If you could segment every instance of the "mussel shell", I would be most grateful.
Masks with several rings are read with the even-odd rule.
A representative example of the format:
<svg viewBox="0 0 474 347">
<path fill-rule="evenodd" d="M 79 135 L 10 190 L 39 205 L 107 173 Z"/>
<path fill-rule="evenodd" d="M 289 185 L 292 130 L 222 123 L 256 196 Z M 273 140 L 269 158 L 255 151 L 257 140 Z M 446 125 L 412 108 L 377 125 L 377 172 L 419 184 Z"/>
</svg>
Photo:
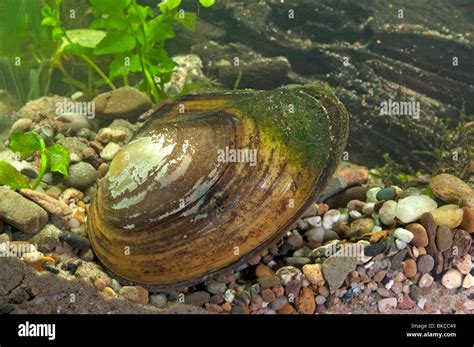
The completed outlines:
<svg viewBox="0 0 474 347">
<path fill-rule="evenodd" d="M 138 283 L 153 289 L 162 290 L 191 285 L 240 265 L 282 236 L 317 197 L 334 171 L 346 144 L 348 129 L 348 117 L 344 107 L 329 90 L 320 86 L 289 86 L 271 91 L 255 91 L 197 95 L 189 96 L 160 108 L 129 144 L 118 153 L 111 163 L 108 173 L 100 182 L 88 215 L 89 235 L 96 256 L 114 276 L 124 283 Z M 232 157 L 233 150 L 244 150 L 239 153 L 248 157 Z"/>
</svg>

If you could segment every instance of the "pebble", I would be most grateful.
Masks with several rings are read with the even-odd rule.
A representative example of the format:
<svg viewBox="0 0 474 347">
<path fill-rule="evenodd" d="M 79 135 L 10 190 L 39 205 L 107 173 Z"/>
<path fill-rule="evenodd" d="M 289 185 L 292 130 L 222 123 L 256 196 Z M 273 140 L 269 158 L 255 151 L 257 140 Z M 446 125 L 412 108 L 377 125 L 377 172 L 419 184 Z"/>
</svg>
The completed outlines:
<svg viewBox="0 0 474 347">
<path fill-rule="evenodd" d="M 262 290 L 261 295 L 261 297 L 265 302 L 270 303 L 274 300 L 275 300 L 276 297 L 274 293 L 271 289 L 267 288 L 267 289 Z"/>
<path fill-rule="evenodd" d="M 338 193 L 342 192 L 347 188 L 347 184 L 343 179 L 343 178 L 336 176 L 332 176 L 334 177 L 331 177 L 328 183 L 321 193 L 319 199 L 321 201 L 331 200 L 332 197 L 339 195 Z"/>
<path fill-rule="evenodd" d="M 118 296 L 115 291 L 112 288 L 108 287 L 104 287 L 101 292 L 105 299 L 114 299 L 118 297 Z"/>
<path fill-rule="evenodd" d="M 378 308 L 380 313 L 387 313 L 391 312 L 391 310 L 397 307 L 397 299 L 395 298 L 386 298 L 378 301 Z"/>
<path fill-rule="evenodd" d="M 302 273 L 301 270 L 293 266 L 286 266 L 277 270 L 276 274 L 280 280 L 280 282 L 284 285 L 286 285 L 296 280 L 297 281 L 301 281 L 302 277 Z"/>
<path fill-rule="evenodd" d="M 98 177 L 98 173 L 94 167 L 90 164 L 85 162 L 79 162 L 81 163 L 74 164 L 70 166 L 68 171 L 70 176 L 65 180 L 65 183 L 68 187 L 72 187 L 81 190 L 85 190 L 94 184 Z"/>
<path fill-rule="evenodd" d="M 410 243 L 414 237 L 414 236 L 409 230 L 402 228 L 396 228 L 393 235 L 398 239 L 406 243 Z"/>
<path fill-rule="evenodd" d="M 381 222 L 385 225 L 392 225 L 395 221 L 398 203 L 392 200 L 388 200 L 383 203 L 383 204 L 379 211 L 379 218 Z"/>
<path fill-rule="evenodd" d="M 257 278 L 267 277 L 270 276 L 274 276 L 275 274 L 275 273 L 271 268 L 266 265 L 262 264 L 258 264 L 255 269 L 255 274 Z"/>
<path fill-rule="evenodd" d="M 414 259 L 408 259 L 404 261 L 404 273 L 407 278 L 410 278 L 415 276 L 417 272 L 417 265 Z"/>
<path fill-rule="evenodd" d="M 306 238 L 307 236 L 308 241 L 310 241 L 322 243 L 324 239 L 324 237 L 325 231 L 323 227 L 316 227 L 309 230 L 305 233 Z"/>
<path fill-rule="evenodd" d="M 395 242 L 396 247 L 400 250 L 402 250 L 406 248 L 407 247 L 407 243 L 399 239 L 396 239 Z"/>
<path fill-rule="evenodd" d="M 280 280 L 277 276 L 273 275 L 274 276 L 267 276 L 258 278 L 258 282 L 260 285 L 261 289 L 269 288 L 274 287 L 280 284 Z"/>
<path fill-rule="evenodd" d="M 379 201 L 388 200 L 392 200 L 396 197 L 397 193 L 395 188 L 393 187 L 387 187 L 380 190 L 376 193 L 376 200 Z"/>
<path fill-rule="evenodd" d="M 392 257 L 391 261 L 391 265 L 390 269 L 393 271 L 398 270 L 400 267 L 407 254 L 408 253 L 406 249 L 402 249 L 404 250 L 401 250 Z"/>
<path fill-rule="evenodd" d="M 96 106 L 96 117 L 100 120 L 112 120 L 118 118 L 124 118 L 130 120 L 136 120 L 139 116 L 150 108 L 152 104 L 150 99 L 147 95 L 132 87 L 122 87 L 114 90 L 97 95 L 92 101 Z"/>
<path fill-rule="evenodd" d="M 426 247 L 428 244 L 428 236 L 426 230 L 421 224 L 417 223 L 410 223 L 412 224 L 408 224 L 405 228 L 413 234 L 413 239 L 409 243 L 417 247 Z"/>
<path fill-rule="evenodd" d="M 295 311 L 294 310 L 293 306 L 289 304 L 286 304 L 276 312 L 280 313 L 278 314 L 283 314 L 288 315 L 286 314 L 291 314 Z"/>
<path fill-rule="evenodd" d="M 362 218 L 363 216 L 364 215 L 360 212 L 355 210 L 351 211 L 350 210 L 349 215 L 350 217 L 355 220 L 356 219 Z"/>
<path fill-rule="evenodd" d="M 57 216 L 64 217 L 71 215 L 73 212 L 71 208 L 66 204 L 64 202 L 54 198 L 42 192 L 29 189 L 21 189 L 20 192 L 23 196 L 31 200 L 48 212 L 49 214 Z"/>
<path fill-rule="evenodd" d="M 365 203 L 362 208 L 362 212 L 366 215 L 369 216 L 373 214 L 374 212 L 375 203 Z"/>
<path fill-rule="evenodd" d="M 352 237 L 357 237 L 371 232 L 374 226 L 374 222 L 373 219 L 369 218 L 362 218 L 356 220 L 352 222 L 350 226 L 351 234 Z"/>
<path fill-rule="evenodd" d="M 458 256 L 461 256 L 469 252 L 472 242 L 472 238 L 470 234 L 466 231 L 458 229 L 454 229 L 453 245 L 453 249 L 457 249 Z"/>
<path fill-rule="evenodd" d="M 424 213 L 433 211 L 437 208 L 437 204 L 434 200 L 427 196 L 423 195 L 419 195 L 417 196 L 409 196 L 398 201 L 396 213 L 396 217 L 405 224 L 413 222 L 421 218 Z"/>
<path fill-rule="evenodd" d="M 185 302 L 186 304 L 200 307 L 204 306 L 204 304 L 209 302 L 210 298 L 210 294 L 208 292 L 204 291 L 196 291 L 185 296 Z"/>
<path fill-rule="evenodd" d="M 398 300 L 397 301 L 398 304 L 397 307 L 402 310 L 409 310 L 415 307 L 416 306 L 416 302 L 411 299 L 408 294 L 399 294 L 400 296 Z"/>
<path fill-rule="evenodd" d="M 325 229 L 332 229 L 334 223 L 338 222 L 340 218 L 341 214 L 340 210 L 332 209 L 330 210 L 328 210 L 323 217 L 322 222 L 322 227 Z"/>
<path fill-rule="evenodd" d="M 460 179 L 450 174 L 441 174 L 432 178 L 432 179 L 429 185 L 435 196 L 444 201 L 450 203 L 457 204 L 461 198 L 471 196 L 473 195 L 472 189 L 469 186 L 469 185 Z"/>
<path fill-rule="evenodd" d="M 450 269 L 442 276 L 441 280 L 441 284 L 445 287 L 449 289 L 455 289 L 461 287 L 463 278 L 462 274 L 456 269 Z"/>
<path fill-rule="evenodd" d="M 296 301 L 296 306 L 299 313 L 304 314 L 312 314 L 314 313 L 316 308 L 316 304 L 313 291 L 309 288 L 307 287 L 303 287 L 300 295 Z"/>
<path fill-rule="evenodd" d="M 474 210 L 468 207 L 463 207 L 463 218 L 462 222 L 459 226 L 459 228 L 468 232 L 469 233 L 474 233 Z"/>
<path fill-rule="evenodd" d="M 455 228 L 459 226 L 463 220 L 463 210 L 457 205 L 451 204 L 442 206 L 431 212 L 435 221 L 438 226 L 442 225 L 446 225 L 450 228 Z"/>
<path fill-rule="evenodd" d="M 48 215 L 45 210 L 33 202 L 19 194 L 7 188 L 0 188 L 0 218 L 8 224 L 25 233 L 34 234 L 40 231 L 48 222 Z"/>
<path fill-rule="evenodd" d="M 471 272 L 473 265 L 470 254 L 465 254 L 464 256 L 460 257 L 455 257 L 453 260 L 453 266 L 463 274 L 467 274 Z"/>
<path fill-rule="evenodd" d="M 464 278 L 462 283 L 462 287 L 468 289 L 474 286 L 474 278 L 469 272 Z"/>
<path fill-rule="evenodd" d="M 219 294 L 219 293 L 223 294 L 227 289 L 227 287 L 225 283 L 217 282 L 210 282 L 205 285 L 207 291 L 212 294 Z"/>
<path fill-rule="evenodd" d="M 377 243 L 387 236 L 388 235 L 388 231 L 384 230 L 379 231 L 373 232 L 373 233 L 370 238 L 370 242 L 373 243 Z"/>
<path fill-rule="evenodd" d="M 235 297 L 233 301 L 234 304 L 239 306 L 246 307 L 250 304 L 251 300 L 251 296 L 249 292 L 245 290 L 236 293 Z"/>
<path fill-rule="evenodd" d="M 100 157 L 105 160 L 110 161 L 114 158 L 116 154 L 120 151 L 121 147 L 121 146 L 114 142 L 109 142 L 100 153 Z"/>
<path fill-rule="evenodd" d="M 305 222 L 309 225 L 310 229 L 312 227 L 321 226 L 321 217 L 319 216 L 314 216 L 304 219 L 304 223 Z"/>
<path fill-rule="evenodd" d="M 381 190 L 383 189 L 379 187 L 375 187 L 368 190 L 367 189 L 366 196 L 366 200 L 367 202 L 371 202 L 375 203 L 379 201 L 377 199 L 376 197 L 377 193 Z"/>
<path fill-rule="evenodd" d="M 344 256 L 344 249 L 342 249 L 335 254 L 324 261 L 322 265 L 323 274 L 324 278 L 328 283 L 331 292 L 334 293 L 343 283 L 345 279 L 348 274 L 355 270 L 357 263 L 357 258 L 353 257 Z"/>
<path fill-rule="evenodd" d="M 318 287 L 320 287 L 324 285 L 325 281 L 322 271 L 322 265 L 320 264 L 308 264 L 303 266 L 303 272 L 306 277 L 310 282 L 312 284 Z"/>
<path fill-rule="evenodd" d="M 425 254 L 420 256 L 417 260 L 417 268 L 419 272 L 423 274 L 428 273 L 433 270 L 434 266 L 434 258 L 427 254 Z"/>
<path fill-rule="evenodd" d="M 364 201 L 356 200 L 352 200 L 347 203 L 347 208 L 350 212 L 355 211 L 361 211 L 363 207 L 366 203 Z"/>
<path fill-rule="evenodd" d="M 432 276 L 428 273 L 424 273 L 420 278 L 418 282 L 418 286 L 421 288 L 429 288 L 433 284 L 434 280 Z"/>
<path fill-rule="evenodd" d="M 288 266 L 292 266 L 300 268 L 301 267 L 306 264 L 308 264 L 312 261 L 309 258 L 305 257 L 287 257 L 285 260 L 285 264 Z"/>
<path fill-rule="evenodd" d="M 141 304 L 147 304 L 148 302 L 149 295 L 148 291 L 144 288 L 140 286 L 123 286 L 120 290 L 119 295 L 120 293 L 120 296 L 128 300 Z"/>
<path fill-rule="evenodd" d="M 319 295 L 317 296 L 316 296 L 315 300 L 317 305 L 322 305 L 327 301 L 326 297 L 322 296 L 323 295 Z"/>
<path fill-rule="evenodd" d="M 13 133 L 18 132 L 25 133 L 23 132 L 28 132 L 31 128 L 33 124 L 33 123 L 32 119 L 26 118 L 21 118 L 16 121 L 13 124 L 10 129 L 8 133 L 8 137 L 10 137 Z"/>
<path fill-rule="evenodd" d="M 412 299 L 417 300 L 418 300 L 422 293 L 421 294 L 421 290 L 416 284 L 412 284 L 409 288 L 410 288 L 410 295 Z"/>
<path fill-rule="evenodd" d="M 237 292 L 233 289 L 227 289 L 225 293 L 224 294 L 224 300 L 229 303 L 232 303 L 235 297 L 236 293 Z"/>
<path fill-rule="evenodd" d="M 436 234 L 436 245 L 439 251 L 443 252 L 451 248 L 453 241 L 453 234 L 451 230 L 448 226 L 444 225 L 442 225 L 438 227 Z"/>
<path fill-rule="evenodd" d="M 63 241 L 69 245 L 73 248 L 78 249 L 85 251 L 89 250 L 92 247 L 88 238 L 77 235 L 70 233 L 65 232 L 60 235 L 59 240 Z"/>
<path fill-rule="evenodd" d="M 270 306 L 271 309 L 279 311 L 277 310 L 281 309 L 284 306 L 288 304 L 288 298 L 285 296 L 280 296 L 282 297 L 278 297 L 271 302 L 269 306 Z"/>
<path fill-rule="evenodd" d="M 364 255 L 370 257 L 372 257 L 383 252 L 385 249 L 385 245 L 382 243 L 377 243 L 364 247 Z"/>
<path fill-rule="evenodd" d="M 342 192 L 326 200 L 325 203 L 334 208 L 337 207 L 345 207 L 349 201 L 354 200 L 366 200 L 366 193 L 368 188 L 365 186 L 357 186 L 345 190 Z"/>
</svg>

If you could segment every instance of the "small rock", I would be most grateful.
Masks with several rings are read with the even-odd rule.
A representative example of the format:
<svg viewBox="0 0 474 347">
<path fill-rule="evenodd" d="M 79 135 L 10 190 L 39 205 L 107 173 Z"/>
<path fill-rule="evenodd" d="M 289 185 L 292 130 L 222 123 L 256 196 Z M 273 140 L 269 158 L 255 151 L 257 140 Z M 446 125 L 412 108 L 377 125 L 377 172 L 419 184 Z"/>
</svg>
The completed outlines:
<svg viewBox="0 0 474 347">
<path fill-rule="evenodd" d="M 323 227 L 316 227 L 309 230 L 305 233 L 306 238 L 307 236 L 308 241 L 312 241 L 322 243 L 324 239 L 324 235 L 325 231 Z"/>
<path fill-rule="evenodd" d="M 322 271 L 322 265 L 320 264 L 308 264 L 303 266 L 303 272 L 306 277 L 310 282 L 312 284 L 318 287 L 320 287 L 324 285 L 325 281 Z"/>
<path fill-rule="evenodd" d="M 276 298 L 274 293 L 271 289 L 267 288 L 268 289 L 264 289 L 261 293 L 261 296 L 262 298 L 265 302 L 270 303 Z"/>
<path fill-rule="evenodd" d="M 99 141 L 104 144 L 114 143 L 118 146 L 118 143 L 124 144 L 129 142 L 133 135 L 132 131 L 126 128 L 113 128 L 107 127 L 99 130 L 96 137 L 96 141 Z M 111 152 L 117 148 L 115 146 L 109 149 Z M 105 155 L 109 157 L 111 153 Z M 105 148 L 100 152 L 102 157 L 102 152 Z"/>
<path fill-rule="evenodd" d="M 462 283 L 462 287 L 468 289 L 474 286 L 474 278 L 469 272 L 464 278 Z"/>
<path fill-rule="evenodd" d="M 32 129 L 31 128 L 33 124 L 33 123 L 32 119 L 26 118 L 20 118 L 12 125 L 8 133 L 8 139 L 14 133 L 18 132 L 22 133 L 27 132 Z"/>
<path fill-rule="evenodd" d="M 260 285 L 260 286 L 262 289 L 274 287 L 278 285 L 280 285 L 280 280 L 277 276 L 273 275 L 274 276 L 267 276 L 258 278 L 258 282 Z"/>
<path fill-rule="evenodd" d="M 470 254 L 465 254 L 464 256 L 460 257 L 455 257 L 453 260 L 453 264 L 455 268 L 465 275 L 471 272 L 473 265 Z"/>
<path fill-rule="evenodd" d="M 418 285 L 421 288 L 429 288 L 433 284 L 434 280 L 432 276 L 430 274 L 426 273 L 422 275 L 419 280 Z"/>
<path fill-rule="evenodd" d="M 433 257 L 427 254 L 423 255 L 421 255 L 417 260 L 417 268 L 419 272 L 423 274 L 428 273 L 433 270 L 434 266 L 434 261 Z"/>
<path fill-rule="evenodd" d="M 211 282 L 206 284 L 206 289 L 209 293 L 214 294 L 224 294 L 227 289 L 227 287 L 225 283 L 217 282 Z"/>
<path fill-rule="evenodd" d="M 451 248 L 453 241 L 453 234 L 450 228 L 444 225 L 442 225 L 437 229 L 436 236 L 436 245 L 439 251 L 443 252 Z"/>
<path fill-rule="evenodd" d="M 409 196 L 405 198 L 399 200 L 396 212 L 396 217 L 404 223 L 410 223 L 415 221 L 421 218 L 424 213 L 433 211 L 437 208 L 437 204 L 434 200 L 427 196 L 423 195 L 419 195 L 417 196 Z"/>
<path fill-rule="evenodd" d="M 394 271 L 398 270 L 400 267 L 407 254 L 407 250 L 405 249 L 403 249 L 393 256 L 391 262 L 391 270 Z"/>
<path fill-rule="evenodd" d="M 120 296 L 128 300 L 144 305 L 148 303 L 148 299 L 149 295 L 148 291 L 144 288 L 140 286 L 123 286 L 120 291 Z"/>
<path fill-rule="evenodd" d="M 311 261 L 309 258 L 305 257 L 287 257 L 285 260 L 286 265 L 288 266 L 292 266 L 300 268 L 301 267 L 306 264 L 310 263 Z"/>
<path fill-rule="evenodd" d="M 406 243 L 410 243 L 414 237 L 414 236 L 411 232 L 406 229 L 402 228 L 396 228 L 394 232 L 394 236 L 398 239 Z"/>
<path fill-rule="evenodd" d="M 339 210 L 332 209 L 332 210 L 327 211 L 322 220 L 322 227 L 325 229 L 331 229 L 334 223 L 338 222 L 340 218 L 341 214 Z"/>
<path fill-rule="evenodd" d="M 454 234 L 453 241 L 453 249 L 457 249 L 457 254 L 458 256 L 462 256 L 467 253 L 468 253 L 471 247 L 472 242 L 472 238 L 470 234 L 466 231 L 460 229 L 456 229 L 453 233 Z"/>
<path fill-rule="evenodd" d="M 310 228 L 312 227 L 316 227 L 321 226 L 321 217 L 319 216 L 313 216 L 304 219 L 304 222 L 308 224 Z"/>
<path fill-rule="evenodd" d="M 301 293 L 296 302 L 297 309 L 300 314 L 313 314 L 316 308 L 316 304 L 313 292 L 310 288 L 306 287 L 302 288 Z"/>
<path fill-rule="evenodd" d="M 196 291 L 185 296 L 185 303 L 191 305 L 197 306 L 199 307 L 204 306 L 204 304 L 209 302 L 210 298 L 210 294 L 208 292 L 202 291 Z"/>
<path fill-rule="evenodd" d="M 459 226 L 463 220 L 463 210 L 457 205 L 452 204 L 450 205 L 446 205 L 442 206 L 431 212 L 435 221 L 438 226 L 442 225 L 446 225 L 450 228 L 455 228 Z"/>
<path fill-rule="evenodd" d="M 31 238 L 29 240 L 32 244 L 36 244 L 38 246 L 38 250 L 42 252 L 52 252 L 60 242 L 59 238 L 62 233 L 62 231 L 52 224 L 48 224 Z"/>
<path fill-rule="evenodd" d="M 231 303 L 233 302 L 235 298 L 236 292 L 234 289 L 227 289 L 225 293 L 224 294 L 224 299 L 227 303 Z"/>
<path fill-rule="evenodd" d="M 448 203 L 457 204 L 461 198 L 470 196 L 474 195 L 469 185 L 460 179 L 452 175 L 448 174 L 441 174 L 432 178 L 430 185 L 429 185 L 435 196 L 444 201 Z"/>
<path fill-rule="evenodd" d="M 258 264 L 255 270 L 256 276 L 258 278 L 273 276 L 275 275 L 275 273 L 271 268 L 266 265 L 262 264 Z"/>
<path fill-rule="evenodd" d="M 459 226 L 459 228 L 466 231 L 471 234 L 474 233 L 474 210 L 468 207 L 464 207 L 462 208 L 463 212 L 463 217 L 462 222 Z"/>
<path fill-rule="evenodd" d="M 377 201 L 392 200 L 396 197 L 397 193 L 395 188 L 393 187 L 387 187 L 380 190 L 376 193 L 376 199 Z"/>
<path fill-rule="evenodd" d="M 387 237 L 388 233 L 389 232 L 385 230 L 381 230 L 383 231 L 373 232 L 370 238 L 370 243 L 374 243 L 373 244 L 380 242 L 383 238 Z"/>
<path fill-rule="evenodd" d="M 354 237 L 361 236 L 363 235 L 371 232 L 374 226 L 374 222 L 373 219 L 369 218 L 362 218 L 352 222 L 350 226 L 351 232 L 351 236 Z"/>
<path fill-rule="evenodd" d="M 40 206 L 50 214 L 61 217 L 65 217 L 71 215 L 73 212 L 71 208 L 63 202 L 52 197 L 42 192 L 29 189 L 21 189 L 20 192 L 22 195 L 31 200 Z"/>
<path fill-rule="evenodd" d="M 109 287 L 106 287 L 102 289 L 101 292 L 105 299 L 114 299 L 118 297 L 118 296 L 113 289 Z"/>
<path fill-rule="evenodd" d="M 383 188 L 377 187 L 376 187 L 369 189 L 366 193 L 366 200 L 367 202 L 371 202 L 375 203 L 379 201 L 377 199 L 376 197 L 377 193 Z"/>
<path fill-rule="evenodd" d="M 426 247 L 428 244 L 428 236 L 426 230 L 421 224 L 417 223 L 410 223 L 412 224 L 408 224 L 405 228 L 413 234 L 413 239 L 409 243 L 417 247 Z"/>
<path fill-rule="evenodd" d="M 286 285 L 296 280 L 297 281 L 301 282 L 302 277 L 302 273 L 301 270 L 295 267 L 291 266 L 286 266 L 277 270 L 276 274 L 280 280 L 280 282 L 284 285 Z"/>
<path fill-rule="evenodd" d="M 90 164 L 85 162 L 79 162 L 81 163 L 74 164 L 70 166 L 68 171 L 70 176 L 65 180 L 65 184 L 70 187 L 76 188 L 80 190 L 84 190 L 88 188 L 94 184 L 98 178 L 98 174 L 94 167 Z"/>
<path fill-rule="evenodd" d="M 91 101 L 96 104 L 96 117 L 100 120 L 112 120 L 118 118 L 124 118 L 130 120 L 136 120 L 139 116 L 150 108 L 152 104 L 150 98 L 145 94 L 134 88 L 128 87 L 122 87 L 112 91 L 100 94 Z"/>
<path fill-rule="evenodd" d="M 381 222 L 385 225 L 392 225 L 395 221 L 398 203 L 392 200 L 388 200 L 383 203 L 383 204 L 379 211 L 379 217 Z"/>
<path fill-rule="evenodd" d="M 416 306 L 416 302 L 411 299 L 407 294 L 402 294 L 404 295 L 399 294 L 401 295 L 399 300 L 397 300 L 398 305 L 397 306 L 399 309 L 404 310 L 409 310 L 415 307 Z"/>
<path fill-rule="evenodd" d="M 332 176 L 327 185 L 322 192 L 319 198 L 320 201 L 324 202 L 328 199 L 343 191 L 347 188 L 347 184 L 342 178 L 337 176 Z"/>
<path fill-rule="evenodd" d="M 364 247 L 364 254 L 369 257 L 372 257 L 383 252 L 385 250 L 385 246 L 383 243 L 379 242 L 380 243 L 377 243 Z"/>
<path fill-rule="evenodd" d="M 367 216 L 371 216 L 372 215 L 374 211 L 375 203 L 365 203 L 362 208 L 362 212 Z"/>
<path fill-rule="evenodd" d="M 357 265 L 357 257 L 352 257 L 346 256 L 345 249 L 341 249 L 334 255 L 325 260 L 322 266 L 324 278 L 328 283 L 330 289 L 333 294 L 343 283 L 346 277 L 350 272 L 354 271 Z"/>
<path fill-rule="evenodd" d="M 40 231 L 48 222 L 48 215 L 45 210 L 30 200 L 11 190 L 6 188 L 0 188 L 0 219 L 11 225 L 22 232 L 34 234 Z"/>
<path fill-rule="evenodd" d="M 109 142 L 104 148 L 101 152 L 100 155 L 101 158 L 108 161 L 111 161 L 119 151 L 121 148 L 121 146 L 114 142 Z"/>
<path fill-rule="evenodd" d="M 397 304 L 397 299 L 395 298 L 386 298 L 378 301 L 378 308 L 380 313 L 387 313 L 391 312 L 392 309 L 396 308 Z"/>
<path fill-rule="evenodd" d="M 78 249 L 85 251 L 89 250 L 91 247 L 90 240 L 85 237 L 84 237 L 70 233 L 63 232 L 59 238 L 62 242 L 63 241 L 69 245 L 73 248 Z"/>
<path fill-rule="evenodd" d="M 417 273 L 417 265 L 414 259 L 408 259 L 404 261 L 404 273 L 407 278 L 411 278 L 415 276 Z"/>
<path fill-rule="evenodd" d="M 456 269 L 450 269 L 442 276 L 441 280 L 441 284 L 445 287 L 449 289 L 455 289 L 461 287 L 463 278 L 462 279 L 462 274 Z"/>
</svg>

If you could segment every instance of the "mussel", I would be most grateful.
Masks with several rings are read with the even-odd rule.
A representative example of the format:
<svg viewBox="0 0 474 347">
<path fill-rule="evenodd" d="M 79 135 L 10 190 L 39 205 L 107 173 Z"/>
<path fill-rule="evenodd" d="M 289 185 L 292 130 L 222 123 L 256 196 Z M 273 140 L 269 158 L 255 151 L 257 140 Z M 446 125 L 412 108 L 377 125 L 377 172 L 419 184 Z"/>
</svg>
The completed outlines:
<svg viewBox="0 0 474 347">
<path fill-rule="evenodd" d="M 327 87 L 316 85 L 291 85 L 271 91 L 245 91 L 192 95 L 164 105 L 156 111 L 130 143 L 121 149 L 111 163 L 107 175 L 99 182 L 96 196 L 91 205 L 88 218 L 89 235 L 95 254 L 109 272 L 122 283 L 140 284 L 152 289 L 163 290 L 193 285 L 208 278 L 237 267 L 280 238 L 318 196 L 333 173 L 345 147 L 348 133 L 348 116 L 344 107 Z"/>
</svg>

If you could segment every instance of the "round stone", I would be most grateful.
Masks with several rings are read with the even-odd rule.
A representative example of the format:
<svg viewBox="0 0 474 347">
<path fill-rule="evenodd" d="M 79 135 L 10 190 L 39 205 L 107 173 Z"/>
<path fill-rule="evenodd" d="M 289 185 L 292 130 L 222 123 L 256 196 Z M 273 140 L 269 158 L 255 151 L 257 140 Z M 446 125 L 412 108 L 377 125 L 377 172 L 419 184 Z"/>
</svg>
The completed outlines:
<svg viewBox="0 0 474 347">
<path fill-rule="evenodd" d="M 393 187 L 387 187 L 380 190 L 376 193 L 376 198 L 378 201 L 389 200 L 393 200 L 396 196 L 397 193 L 395 188 Z"/>
<path fill-rule="evenodd" d="M 419 272 L 423 274 L 432 271 L 434 267 L 434 261 L 433 257 L 427 254 L 424 254 L 419 257 L 417 261 L 417 268 Z"/>
</svg>

